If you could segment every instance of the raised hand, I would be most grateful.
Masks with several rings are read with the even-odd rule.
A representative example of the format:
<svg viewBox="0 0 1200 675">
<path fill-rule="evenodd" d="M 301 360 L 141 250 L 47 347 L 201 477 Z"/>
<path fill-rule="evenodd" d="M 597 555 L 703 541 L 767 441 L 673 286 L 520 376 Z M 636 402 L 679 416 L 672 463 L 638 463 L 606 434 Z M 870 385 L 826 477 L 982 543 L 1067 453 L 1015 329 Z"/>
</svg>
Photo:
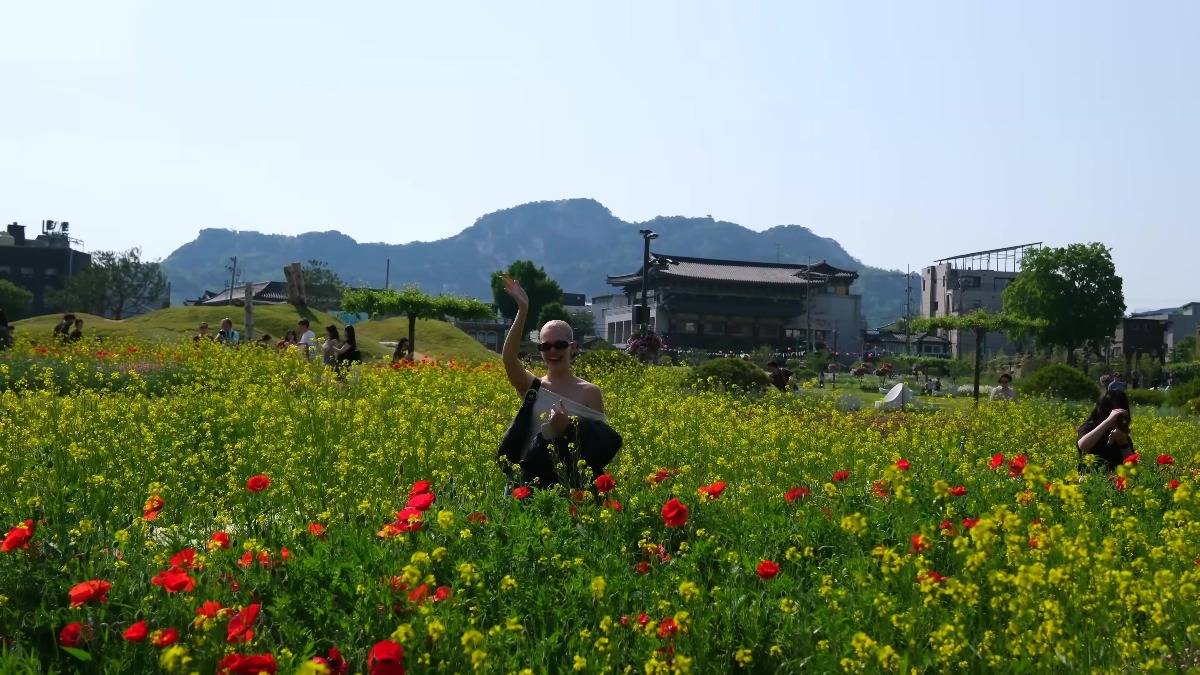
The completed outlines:
<svg viewBox="0 0 1200 675">
<path fill-rule="evenodd" d="M 529 305 L 528 297 L 526 292 L 517 280 L 506 274 L 503 277 L 505 292 L 514 299 L 519 309 L 527 309 Z"/>
</svg>

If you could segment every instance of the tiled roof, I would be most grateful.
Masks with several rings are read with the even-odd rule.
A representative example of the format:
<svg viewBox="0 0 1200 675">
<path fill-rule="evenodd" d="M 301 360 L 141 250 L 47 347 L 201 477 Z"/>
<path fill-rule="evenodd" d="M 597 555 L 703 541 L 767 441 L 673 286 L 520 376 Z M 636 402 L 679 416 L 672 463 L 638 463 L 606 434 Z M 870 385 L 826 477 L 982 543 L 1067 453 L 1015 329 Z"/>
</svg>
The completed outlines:
<svg viewBox="0 0 1200 675">
<path fill-rule="evenodd" d="M 725 260 L 654 254 L 651 263 L 651 276 L 724 281 L 728 282 L 782 285 L 801 285 L 822 283 L 829 278 L 857 278 L 857 272 L 836 268 L 823 261 L 819 264 L 811 266 L 810 279 L 805 278 L 806 266 L 799 264 L 786 264 Z M 610 276 L 609 283 L 616 285 L 623 285 L 640 279 L 640 270 L 629 274 Z"/>
<path fill-rule="evenodd" d="M 251 283 L 252 297 L 256 302 L 284 302 L 287 298 L 287 286 L 285 282 L 268 281 Z M 230 303 L 230 289 L 226 288 L 203 300 L 201 304 L 208 305 L 222 305 Z M 232 295 L 235 302 L 244 300 L 245 284 L 232 288 Z"/>
</svg>

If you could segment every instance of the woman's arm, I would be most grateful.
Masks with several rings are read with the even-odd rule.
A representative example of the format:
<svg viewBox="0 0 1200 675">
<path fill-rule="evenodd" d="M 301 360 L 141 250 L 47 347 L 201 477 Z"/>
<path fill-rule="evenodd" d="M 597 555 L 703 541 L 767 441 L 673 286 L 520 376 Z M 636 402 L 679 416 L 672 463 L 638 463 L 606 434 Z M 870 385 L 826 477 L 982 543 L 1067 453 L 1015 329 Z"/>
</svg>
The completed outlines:
<svg viewBox="0 0 1200 675">
<path fill-rule="evenodd" d="M 1095 446 L 1104 440 L 1119 416 L 1128 413 L 1121 409 L 1114 409 L 1105 420 L 1098 424 L 1091 430 L 1079 438 L 1077 442 L 1077 447 L 1080 451 L 1087 452 L 1091 451 Z"/>
<path fill-rule="evenodd" d="M 527 294 L 516 280 L 506 276 L 504 280 L 506 292 L 513 298 L 517 305 L 517 314 L 507 335 L 502 350 L 502 357 L 507 377 L 518 394 L 523 396 L 531 385 L 534 376 L 521 363 L 519 357 L 520 346 L 524 333 L 529 307 Z"/>
</svg>

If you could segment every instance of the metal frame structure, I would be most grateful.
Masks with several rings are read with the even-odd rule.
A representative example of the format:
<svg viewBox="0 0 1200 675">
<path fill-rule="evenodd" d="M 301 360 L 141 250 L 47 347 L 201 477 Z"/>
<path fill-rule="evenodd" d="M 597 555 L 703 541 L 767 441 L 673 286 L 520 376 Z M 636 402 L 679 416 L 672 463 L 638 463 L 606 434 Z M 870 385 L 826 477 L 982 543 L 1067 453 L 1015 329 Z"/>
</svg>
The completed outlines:
<svg viewBox="0 0 1200 675">
<path fill-rule="evenodd" d="M 1041 246 L 1042 242 L 1030 243 L 1007 247 L 962 254 L 933 261 L 936 264 L 949 263 L 953 269 L 1011 272 L 1019 272 L 1021 261 L 1026 250 Z"/>
</svg>

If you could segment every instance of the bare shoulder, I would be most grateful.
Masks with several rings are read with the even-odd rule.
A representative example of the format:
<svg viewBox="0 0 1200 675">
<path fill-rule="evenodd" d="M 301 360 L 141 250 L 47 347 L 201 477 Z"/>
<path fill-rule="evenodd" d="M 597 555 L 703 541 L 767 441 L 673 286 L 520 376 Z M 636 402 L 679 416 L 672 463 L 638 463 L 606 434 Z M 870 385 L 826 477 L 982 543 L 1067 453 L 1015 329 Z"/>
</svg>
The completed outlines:
<svg viewBox="0 0 1200 675">
<path fill-rule="evenodd" d="M 581 402 L 597 410 L 604 411 L 603 395 L 601 389 L 596 385 L 590 382 L 583 380 L 579 380 L 578 384 L 579 390 L 583 399 Z"/>
</svg>

